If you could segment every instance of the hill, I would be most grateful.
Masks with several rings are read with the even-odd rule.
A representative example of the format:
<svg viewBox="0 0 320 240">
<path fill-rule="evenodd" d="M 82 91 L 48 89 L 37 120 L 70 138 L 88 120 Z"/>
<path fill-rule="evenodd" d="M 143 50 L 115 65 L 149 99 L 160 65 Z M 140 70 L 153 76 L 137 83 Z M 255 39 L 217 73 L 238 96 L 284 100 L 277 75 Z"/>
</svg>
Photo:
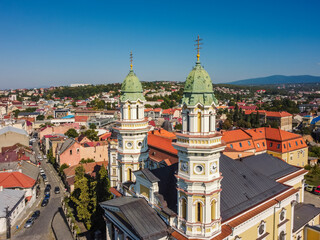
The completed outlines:
<svg viewBox="0 0 320 240">
<path fill-rule="evenodd" d="M 231 82 L 228 82 L 228 84 L 239 85 L 265 85 L 270 84 L 268 85 L 275 84 L 287 84 L 308 83 L 320 83 L 320 76 L 303 75 L 293 76 L 276 75 L 272 75 L 272 76 L 256 78 L 240 80 Z"/>
</svg>

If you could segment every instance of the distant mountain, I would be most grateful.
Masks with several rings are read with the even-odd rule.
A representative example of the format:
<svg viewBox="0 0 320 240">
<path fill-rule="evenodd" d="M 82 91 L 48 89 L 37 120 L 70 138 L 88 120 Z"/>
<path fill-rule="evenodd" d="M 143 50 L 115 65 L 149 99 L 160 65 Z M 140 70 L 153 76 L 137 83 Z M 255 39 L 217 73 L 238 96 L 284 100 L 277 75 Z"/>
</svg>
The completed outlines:
<svg viewBox="0 0 320 240">
<path fill-rule="evenodd" d="M 240 80 L 226 83 L 228 84 L 239 85 L 260 85 L 283 84 L 312 83 L 320 83 L 320 76 L 301 75 L 297 76 L 290 76 L 278 75 L 274 75 L 272 76 L 264 77 L 248 79 Z"/>
</svg>

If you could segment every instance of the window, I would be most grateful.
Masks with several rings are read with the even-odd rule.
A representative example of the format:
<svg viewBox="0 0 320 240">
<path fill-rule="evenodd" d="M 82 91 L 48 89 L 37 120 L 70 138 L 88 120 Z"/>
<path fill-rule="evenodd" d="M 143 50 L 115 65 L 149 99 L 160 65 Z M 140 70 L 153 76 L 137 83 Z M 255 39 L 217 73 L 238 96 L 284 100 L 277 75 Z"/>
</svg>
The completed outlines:
<svg viewBox="0 0 320 240">
<path fill-rule="evenodd" d="M 304 141 L 300 140 L 301 144 L 303 144 L 303 142 Z"/>
<path fill-rule="evenodd" d="M 273 145 L 272 141 L 271 143 L 270 141 L 270 147 L 274 146 Z"/>
<path fill-rule="evenodd" d="M 296 146 L 298 146 L 298 142 L 296 141 L 295 140 Z"/>
<path fill-rule="evenodd" d="M 263 235 L 265 232 L 265 222 L 262 221 L 259 226 L 258 229 L 259 236 Z"/>
<path fill-rule="evenodd" d="M 201 202 L 197 202 L 196 207 L 196 222 L 202 222 L 202 206 Z"/>
<path fill-rule="evenodd" d="M 70 155 L 72 155 L 72 150 L 70 150 Z"/>
<path fill-rule="evenodd" d="M 280 220 L 281 221 L 285 220 L 286 212 L 285 208 L 284 210 L 283 208 L 282 211 L 281 211 L 279 216 Z"/>
<path fill-rule="evenodd" d="M 277 144 L 277 149 L 280 149 L 280 144 Z"/>
<path fill-rule="evenodd" d="M 286 149 L 286 145 L 284 143 L 283 145 L 284 149 Z"/>
<path fill-rule="evenodd" d="M 262 141 L 263 147 L 265 147 L 265 143 L 263 142 Z"/>
<path fill-rule="evenodd" d="M 251 146 L 251 142 L 249 141 L 248 140 L 248 145 Z"/>
<path fill-rule="evenodd" d="M 291 143 L 289 143 L 289 147 L 291 148 Z"/>
<path fill-rule="evenodd" d="M 233 148 L 233 144 L 230 144 L 230 148 Z"/>
<path fill-rule="evenodd" d="M 211 204 L 211 220 L 217 219 L 216 218 L 216 202 L 214 199 Z"/>
<path fill-rule="evenodd" d="M 257 147 L 260 148 L 260 144 L 258 143 L 257 142 Z"/>
<path fill-rule="evenodd" d="M 242 147 L 242 143 L 240 141 L 239 146 Z"/>
<path fill-rule="evenodd" d="M 77 154 L 79 154 L 79 148 L 77 148 Z"/>
<path fill-rule="evenodd" d="M 283 232 L 285 231 L 282 231 L 279 236 L 279 240 L 285 240 L 285 235 L 287 235 Z"/>
<path fill-rule="evenodd" d="M 186 219 L 186 215 L 187 207 L 186 199 L 184 198 L 182 198 L 181 203 L 181 217 L 185 219 Z"/>
<path fill-rule="evenodd" d="M 137 104 L 136 109 L 136 118 L 139 119 L 139 108 Z"/>
</svg>

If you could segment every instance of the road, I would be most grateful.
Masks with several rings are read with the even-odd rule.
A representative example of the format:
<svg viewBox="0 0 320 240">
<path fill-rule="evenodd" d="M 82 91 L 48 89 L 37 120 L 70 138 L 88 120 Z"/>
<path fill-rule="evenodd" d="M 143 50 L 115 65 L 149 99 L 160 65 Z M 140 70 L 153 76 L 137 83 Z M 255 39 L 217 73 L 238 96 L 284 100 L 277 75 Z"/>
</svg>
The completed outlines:
<svg viewBox="0 0 320 240">
<path fill-rule="evenodd" d="M 60 181 L 51 164 L 46 162 L 45 159 L 41 161 L 41 168 L 45 171 L 49 184 L 51 184 L 51 196 L 48 205 L 45 207 L 38 206 L 35 210 L 40 210 L 40 214 L 39 218 L 35 220 L 33 226 L 27 229 L 24 228 L 18 231 L 11 239 L 35 240 L 46 239 L 50 240 L 51 239 L 55 239 L 52 232 L 51 223 L 53 218 L 55 214 L 61 207 L 61 200 L 63 196 L 63 189 Z M 65 239 L 67 240 L 72 239 L 71 234 L 68 229 L 62 218 L 57 218 L 59 219 L 54 221 L 58 222 L 60 226 L 63 226 L 61 230 L 65 231 Z M 53 189 L 57 186 L 60 186 L 60 194 L 55 194 Z M 34 149 L 37 157 L 40 153 L 41 154 L 37 145 Z M 41 192 L 41 198 L 45 197 L 44 196 L 44 190 L 42 187 Z"/>
</svg>

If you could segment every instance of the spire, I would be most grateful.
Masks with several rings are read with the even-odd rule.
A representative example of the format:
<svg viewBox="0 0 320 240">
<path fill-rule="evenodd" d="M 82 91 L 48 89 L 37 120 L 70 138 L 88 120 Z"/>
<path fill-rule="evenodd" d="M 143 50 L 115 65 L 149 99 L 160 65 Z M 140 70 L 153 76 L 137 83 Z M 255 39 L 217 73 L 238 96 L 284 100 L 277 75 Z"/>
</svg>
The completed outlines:
<svg viewBox="0 0 320 240">
<path fill-rule="evenodd" d="M 130 55 L 130 70 L 132 70 L 133 64 L 132 66 L 133 59 L 133 55 L 131 50 Z"/>
<path fill-rule="evenodd" d="M 201 40 L 198 34 L 197 40 L 196 38 L 195 42 L 198 42 L 194 45 L 196 46 L 197 54 L 197 63 L 200 63 L 199 57 L 200 59 L 200 49 L 201 49 L 200 45 L 204 44 L 199 41 L 202 41 L 202 38 Z"/>
</svg>

